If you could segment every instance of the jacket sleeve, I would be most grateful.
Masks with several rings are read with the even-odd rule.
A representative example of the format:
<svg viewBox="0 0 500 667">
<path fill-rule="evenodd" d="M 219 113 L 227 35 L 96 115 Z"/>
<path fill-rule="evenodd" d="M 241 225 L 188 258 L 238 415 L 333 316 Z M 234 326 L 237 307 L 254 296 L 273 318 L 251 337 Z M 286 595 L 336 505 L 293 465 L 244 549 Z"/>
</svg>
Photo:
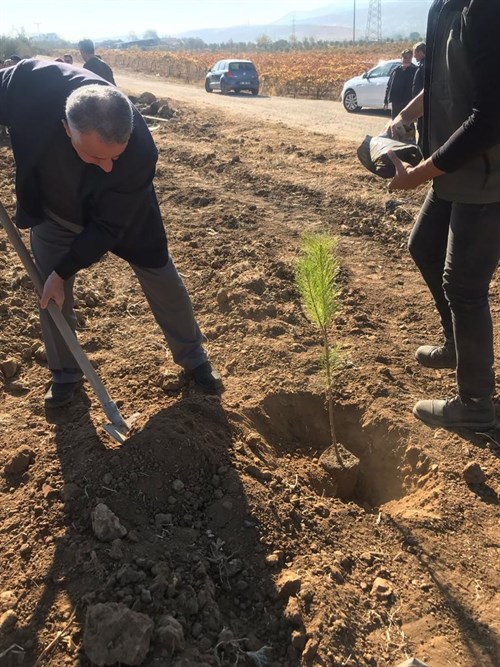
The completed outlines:
<svg viewBox="0 0 500 667">
<path fill-rule="evenodd" d="M 392 72 L 389 78 L 386 89 L 384 100 L 384 105 L 388 105 L 391 95 L 391 91 L 395 75 L 397 68 L 395 68 Z"/>
<path fill-rule="evenodd" d="M 105 253 L 111 250 L 120 243 L 134 224 L 140 224 L 149 215 L 153 192 L 152 183 L 156 164 L 141 165 L 135 164 L 134 175 L 129 177 L 123 184 L 103 192 L 91 203 L 84 229 L 74 240 L 67 253 L 55 267 L 55 271 L 61 278 L 66 279 L 99 260 Z"/>
<path fill-rule="evenodd" d="M 470 116 L 456 132 L 432 156 L 435 166 L 445 172 L 451 172 L 457 170 L 467 162 L 479 156 L 500 142 L 500 81 L 494 64 L 500 62 L 500 2 L 491 2 L 491 0 L 472 0 L 464 19 L 468 34 L 466 46 L 474 83 L 473 98 L 473 106 Z"/>
<path fill-rule="evenodd" d="M 12 122 L 12 116 L 13 112 L 11 100 L 11 92 L 13 85 L 13 75 L 15 66 L 11 66 L 0 70 L 0 124 L 9 126 Z"/>
</svg>

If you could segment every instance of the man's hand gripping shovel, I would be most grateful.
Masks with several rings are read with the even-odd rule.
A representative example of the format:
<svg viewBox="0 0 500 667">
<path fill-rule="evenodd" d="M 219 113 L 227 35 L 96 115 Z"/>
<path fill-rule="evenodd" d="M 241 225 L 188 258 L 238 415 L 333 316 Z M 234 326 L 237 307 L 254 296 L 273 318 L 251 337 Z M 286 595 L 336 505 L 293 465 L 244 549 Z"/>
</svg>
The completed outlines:
<svg viewBox="0 0 500 667">
<path fill-rule="evenodd" d="M 132 418 L 127 421 L 122 417 L 116 404 L 111 398 L 103 384 L 64 317 L 54 301 L 50 301 L 47 309 L 64 340 L 90 384 L 101 404 L 103 410 L 111 423 L 105 424 L 104 428 L 109 435 L 122 444 L 125 440 L 130 430 Z M 6 232 L 9 239 L 19 256 L 40 297 L 43 291 L 43 282 L 37 269 L 17 230 L 2 204 L 0 202 L 0 222 Z"/>
</svg>

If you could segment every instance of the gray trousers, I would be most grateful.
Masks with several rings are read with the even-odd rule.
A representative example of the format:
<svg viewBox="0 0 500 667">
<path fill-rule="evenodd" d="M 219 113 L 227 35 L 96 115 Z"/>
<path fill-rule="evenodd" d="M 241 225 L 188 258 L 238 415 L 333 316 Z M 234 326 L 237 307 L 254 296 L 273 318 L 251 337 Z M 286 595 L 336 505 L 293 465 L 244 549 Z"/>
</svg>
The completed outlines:
<svg viewBox="0 0 500 667">
<path fill-rule="evenodd" d="M 208 360 L 202 344 L 202 335 L 194 316 L 191 300 L 171 258 L 162 268 L 146 268 L 130 265 L 136 275 L 153 314 L 164 335 L 173 357 L 174 362 L 187 369 L 193 369 Z M 31 246 L 35 262 L 44 282 L 68 250 L 74 238 L 82 230 L 76 225 L 62 225 L 48 218 L 43 223 L 31 228 Z M 55 382 L 75 382 L 82 378 L 82 373 L 52 320 L 47 310 L 40 308 L 40 320 L 47 356 L 49 369 Z M 75 278 L 71 277 L 65 281 L 65 299 L 62 311 L 72 330 L 76 331 L 76 318 L 74 310 L 73 289 Z"/>
</svg>

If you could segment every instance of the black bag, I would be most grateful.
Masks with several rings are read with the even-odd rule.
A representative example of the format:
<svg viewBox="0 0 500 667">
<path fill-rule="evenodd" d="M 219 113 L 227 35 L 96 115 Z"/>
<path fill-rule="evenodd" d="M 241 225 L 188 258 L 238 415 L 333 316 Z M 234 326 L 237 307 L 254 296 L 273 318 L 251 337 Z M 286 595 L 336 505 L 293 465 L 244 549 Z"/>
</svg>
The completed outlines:
<svg viewBox="0 0 500 667">
<path fill-rule="evenodd" d="M 415 167 L 423 158 L 423 156 L 419 146 L 414 143 L 407 143 L 384 136 L 372 137 L 367 135 L 362 143 L 357 150 L 357 155 L 361 163 L 371 172 L 381 177 L 386 179 L 394 177 L 395 173 L 395 167 L 387 154 L 389 150 L 393 151 L 399 159 Z"/>
</svg>

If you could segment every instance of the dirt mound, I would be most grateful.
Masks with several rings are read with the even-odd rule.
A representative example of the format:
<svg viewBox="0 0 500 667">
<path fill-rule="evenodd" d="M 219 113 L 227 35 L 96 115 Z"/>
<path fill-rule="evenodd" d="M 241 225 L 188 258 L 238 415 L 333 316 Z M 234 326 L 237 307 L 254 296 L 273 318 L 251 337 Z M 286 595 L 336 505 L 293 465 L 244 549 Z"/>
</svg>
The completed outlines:
<svg viewBox="0 0 500 667">
<path fill-rule="evenodd" d="M 430 299 L 405 250 L 406 237 L 424 192 L 389 196 L 382 181 L 364 171 L 355 158 L 355 147 L 321 136 L 175 105 L 177 114 L 154 133 L 160 152 L 156 188 L 166 222 L 172 253 L 191 293 L 211 359 L 223 374 L 226 390 L 221 398 L 201 395 L 177 373 L 130 269 L 111 255 L 77 277 L 79 337 L 125 417 L 140 412 L 131 438 L 120 448 L 100 428 L 106 419 L 87 384 L 71 407 L 45 414 L 41 401 L 48 376 L 32 288 L 4 235 L 0 231 L 0 534 L 0 665 L 90 665 L 90 660 L 128 660 L 132 664 L 193 667 L 211 665 L 393 667 L 413 655 L 432 666 L 494 667 L 498 660 L 497 575 L 492 558 L 499 537 L 493 514 L 498 501 L 497 439 L 426 429 L 410 416 L 413 402 L 424 395 L 442 396 L 454 390 L 454 374 L 418 368 L 412 354 L 418 343 L 435 341 L 440 332 Z M 353 498 L 345 503 L 330 495 L 320 457 L 329 445 L 327 416 L 319 388 L 320 341 L 303 314 L 293 277 L 302 231 L 319 229 L 340 235 L 341 309 L 333 333 L 342 350 L 343 365 L 335 392 L 338 439 L 360 459 L 360 477 Z M 13 214 L 13 158 L 5 142 L 0 148 L 2 200 Z M 96 507 L 119 532 L 96 532 Z M 116 653 L 96 631 L 103 613 Z M 498 287 L 493 285 L 492 301 L 498 313 Z"/>
</svg>

